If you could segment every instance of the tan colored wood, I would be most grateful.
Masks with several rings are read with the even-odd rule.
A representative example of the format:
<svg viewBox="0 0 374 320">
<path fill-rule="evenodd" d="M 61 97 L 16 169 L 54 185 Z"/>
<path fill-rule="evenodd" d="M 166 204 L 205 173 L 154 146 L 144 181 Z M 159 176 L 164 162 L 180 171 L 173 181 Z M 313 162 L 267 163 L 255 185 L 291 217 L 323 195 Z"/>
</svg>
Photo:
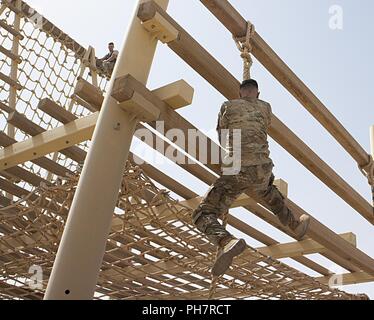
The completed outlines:
<svg viewBox="0 0 374 320">
<path fill-rule="evenodd" d="M 0 189 L 1 189 L 9 193 L 18 197 L 19 198 L 25 197 L 25 196 L 29 195 L 29 191 L 18 186 L 6 180 L 0 178 Z M 30 200 L 34 201 L 37 197 L 38 196 L 34 195 L 30 197 Z"/>
<path fill-rule="evenodd" d="M 94 112 L 99 111 L 99 108 L 93 106 L 89 103 L 79 97 L 78 95 L 74 94 L 71 97 L 71 99 L 75 101 L 78 104 L 82 106 L 92 112 Z"/>
<path fill-rule="evenodd" d="M 273 114 L 271 126 L 269 130 L 269 135 L 283 147 L 302 164 L 339 196 L 370 222 L 374 224 L 374 217 L 371 205 L 316 154 L 299 138 Z M 138 17 L 143 21 L 149 20 L 158 12 L 174 26 L 178 30 L 180 35 L 178 39 L 168 44 L 169 47 L 202 76 L 222 94 L 228 99 L 234 99 L 239 97 L 239 81 L 236 79 L 180 26 L 166 13 L 153 2 L 151 1 L 142 5 L 138 13 Z"/>
<path fill-rule="evenodd" d="M 288 196 L 288 183 L 285 181 L 281 179 L 278 179 L 274 181 L 274 184 L 285 198 L 289 197 Z"/>
<path fill-rule="evenodd" d="M 191 104 L 193 99 L 194 90 L 185 80 L 180 80 L 156 89 L 152 91 L 153 94 L 163 101 L 168 105 L 175 110 L 185 107 Z M 104 97 L 100 89 L 99 89 L 83 79 L 79 79 L 76 86 L 75 91 L 75 96 L 76 96 L 95 108 L 97 111 L 101 109 L 101 106 L 104 100 Z"/>
<path fill-rule="evenodd" d="M 58 118 L 60 122 L 65 123 L 71 122 L 77 119 L 73 114 L 56 103 L 48 98 L 46 98 L 39 101 L 38 108 L 52 117 L 56 119 Z"/>
<path fill-rule="evenodd" d="M 175 40 L 178 36 L 178 31 L 164 18 L 159 14 L 155 13 L 157 14 L 151 19 L 142 23 L 143 27 L 148 31 L 155 37 L 160 41 L 163 43 L 167 43 Z"/>
<path fill-rule="evenodd" d="M 7 7 L 11 10 L 18 15 L 23 15 L 22 11 L 17 6 L 12 4 L 9 0 L 4 0 L 6 1 L 2 1 L 2 5 L 6 6 Z M 12 1 L 15 2 L 17 1 Z"/>
<path fill-rule="evenodd" d="M 22 58 L 18 55 L 14 54 L 9 50 L 8 50 L 2 46 L 0 44 L 0 52 L 2 53 L 14 61 L 19 64 L 22 62 Z"/>
<path fill-rule="evenodd" d="M 328 250 L 326 248 L 315 241 L 311 239 L 307 239 L 299 242 L 284 243 L 271 246 L 257 248 L 257 250 L 263 254 L 271 257 L 275 259 L 290 258 L 306 255 L 325 252 Z M 339 236 L 356 247 L 356 236 L 352 233 L 346 233 Z"/>
<path fill-rule="evenodd" d="M 1 20 L 0 21 L 0 27 L 12 34 L 14 36 L 23 41 L 24 37 L 21 33 L 16 30 L 11 26 L 6 23 L 5 21 Z"/>
<path fill-rule="evenodd" d="M 10 86 L 16 88 L 14 89 L 21 90 L 22 88 L 22 86 L 16 81 L 15 81 L 9 77 L 4 74 L 0 72 L 0 80 L 4 81 L 6 83 Z"/>
<path fill-rule="evenodd" d="M 193 101 L 194 90 L 187 82 L 183 80 L 177 81 L 157 89 L 152 91 L 157 97 L 166 103 L 175 110 L 179 109 L 186 106 L 191 105 Z"/>
<path fill-rule="evenodd" d="M 22 115 L 17 112 L 13 112 L 8 118 L 8 122 L 21 130 L 26 133 L 34 137 L 35 136 L 43 134 L 45 131 L 45 129 L 34 123 Z M 58 150 L 66 156 L 79 163 L 84 162 L 86 155 L 81 149 L 75 146 L 75 144 L 79 143 L 86 140 L 79 141 L 78 137 L 74 141 L 78 142 L 73 143 L 67 139 L 65 145 L 67 147 Z M 41 152 L 41 150 L 38 145 L 39 151 L 34 150 L 30 150 L 30 155 L 32 151 L 33 157 L 31 160 L 35 159 L 34 153 L 37 153 L 38 156 L 43 156 L 49 153 L 41 154 L 38 153 Z M 80 137 L 85 140 L 86 138 L 84 135 Z M 23 162 L 18 162 L 19 164 Z M 78 128 L 79 133 L 80 132 Z M 32 146 L 32 144 L 29 145 Z M 61 145 L 58 146 L 61 147 Z"/>
<path fill-rule="evenodd" d="M 149 122 L 158 120 L 160 114 L 160 110 L 150 101 L 141 94 L 131 87 L 131 81 L 129 81 L 129 76 L 125 76 L 120 78 L 115 79 L 111 95 L 119 104 L 119 106 L 126 111 L 131 113 L 135 116 L 141 121 Z"/>
<path fill-rule="evenodd" d="M 33 160 L 42 156 L 59 150 L 63 150 L 70 146 L 74 146 L 74 145 L 91 138 L 98 116 L 98 112 L 85 118 L 80 119 L 61 127 L 59 127 L 53 130 L 44 132 L 34 137 L 6 148 L 0 151 L 0 171 L 27 161 Z"/>
<path fill-rule="evenodd" d="M 87 81 L 81 78 L 79 78 L 77 82 L 77 84 L 73 93 L 88 103 L 95 108 L 95 109 L 100 110 L 104 99 L 103 95 L 100 89 L 94 86 Z"/>
<path fill-rule="evenodd" d="M 7 113 L 12 113 L 14 110 L 8 106 L 8 105 L 1 102 L 0 103 L 0 109 L 6 112 Z"/>
<path fill-rule="evenodd" d="M 40 167 L 45 169 L 50 172 L 59 176 L 65 176 L 69 174 L 72 174 L 73 172 L 61 165 L 50 159 L 45 157 L 40 157 L 42 158 L 34 159 L 32 162 Z M 10 137 L 3 132 L 0 132 L 0 145 L 3 147 L 8 147 L 16 143 L 18 142 L 14 139 Z"/>
<path fill-rule="evenodd" d="M 17 177 L 23 181 L 24 181 L 32 185 L 32 186 L 39 187 L 41 183 L 43 183 L 47 185 L 49 184 L 48 181 L 42 178 L 35 174 L 31 173 L 31 172 L 20 167 L 13 167 L 6 170 L 5 171 L 5 172 L 13 176 Z"/>
</svg>

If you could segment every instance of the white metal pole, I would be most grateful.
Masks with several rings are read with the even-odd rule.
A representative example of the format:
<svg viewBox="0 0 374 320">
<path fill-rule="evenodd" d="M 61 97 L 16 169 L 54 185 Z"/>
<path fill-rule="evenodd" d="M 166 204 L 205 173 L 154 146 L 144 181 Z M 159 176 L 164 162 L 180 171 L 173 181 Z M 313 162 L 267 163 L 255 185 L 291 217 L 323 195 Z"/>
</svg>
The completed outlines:
<svg viewBox="0 0 374 320">
<path fill-rule="evenodd" d="M 111 95 L 107 93 L 93 136 L 92 145 L 88 153 L 75 196 L 73 201 L 45 295 L 45 299 L 92 299 L 105 250 L 106 243 L 121 182 L 124 166 L 129 154 L 129 150 L 137 122 L 135 118 L 121 109 Z M 146 84 L 158 41 L 143 28 L 137 16 L 138 6 L 147 0 L 137 0 L 133 18 L 128 30 L 111 79 L 108 91 L 110 94 L 115 79 L 130 73 L 138 80 Z M 155 0 L 166 11 L 169 0 Z"/>
</svg>

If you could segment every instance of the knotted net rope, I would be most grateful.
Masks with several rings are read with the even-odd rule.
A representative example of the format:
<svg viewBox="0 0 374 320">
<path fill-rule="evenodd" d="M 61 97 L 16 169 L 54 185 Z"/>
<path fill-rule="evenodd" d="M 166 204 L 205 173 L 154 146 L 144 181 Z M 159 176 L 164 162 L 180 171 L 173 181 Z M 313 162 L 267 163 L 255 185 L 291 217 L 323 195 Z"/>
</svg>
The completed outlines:
<svg viewBox="0 0 374 320">
<path fill-rule="evenodd" d="M 204 299 L 210 295 L 210 269 L 215 257 L 215 246 L 201 233 L 194 226 L 191 219 L 192 209 L 171 198 L 168 192 L 157 187 L 144 173 L 140 168 L 128 163 L 125 169 L 108 239 L 94 299 Z M 0 209 L 0 261 L 0 297 L 7 299 L 42 299 L 48 280 L 79 178 L 79 172 L 69 177 L 62 178 L 51 185 L 42 186 L 10 206 Z M 248 246 L 247 250 L 240 256 L 234 260 L 233 267 L 223 276 L 216 279 L 214 295 L 216 299 L 362 299 L 362 297 L 346 293 L 336 289 L 332 289 L 303 273 L 267 256 Z M 33 266 L 39 266 L 44 273 L 40 288 L 31 289 L 29 284 L 34 275 L 29 269 Z"/>
</svg>

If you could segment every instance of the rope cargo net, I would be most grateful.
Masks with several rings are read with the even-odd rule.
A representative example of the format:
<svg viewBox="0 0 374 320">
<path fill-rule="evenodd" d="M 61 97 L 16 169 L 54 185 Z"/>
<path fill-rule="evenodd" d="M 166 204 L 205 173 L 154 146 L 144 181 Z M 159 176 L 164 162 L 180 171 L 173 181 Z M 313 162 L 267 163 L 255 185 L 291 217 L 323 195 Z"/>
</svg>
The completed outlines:
<svg viewBox="0 0 374 320">
<path fill-rule="evenodd" d="M 59 126 L 59 122 L 37 108 L 39 101 L 44 98 L 49 98 L 79 118 L 89 115 L 91 112 L 71 98 L 83 63 L 84 50 L 72 50 L 74 43 L 63 32 L 53 25 L 47 25 L 48 30 L 42 30 L 37 28 L 34 21 L 23 17 L 20 28 L 20 32 L 24 39 L 19 41 L 19 55 L 22 60 L 18 69 L 18 82 L 23 88 L 17 92 L 17 101 L 15 111 L 20 114 L 25 116 L 39 127 L 41 132 L 55 128 Z M 78 163 L 60 152 L 46 156 L 72 173 L 77 167 Z M 53 178 L 46 170 L 31 162 L 20 165 L 20 167 L 36 175 L 40 181 Z M 0 27 L 0 46 L 11 49 L 13 40 L 13 35 Z M 10 85 L 0 80 L 0 102 L 6 103 L 9 99 Z M 11 61 L 4 56 L 0 56 L 0 69 L 3 74 L 9 74 L 11 70 Z M 0 129 L 3 133 L 7 132 L 9 126 L 6 113 L 0 112 Z M 12 10 L 7 9 L 0 17 L 4 21 L 9 25 L 12 25 L 14 14 Z M 22 141 L 32 136 L 16 127 L 14 139 L 18 141 Z M 107 77 L 99 76 L 99 87 L 104 91 L 107 84 Z M 30 191 L 35 187 L 24 181 L 20 186 Z M 86 152 L 89 146 L 88 141 L 78 146 Z M 89 78 L 89 69 L 85 67 L 85 71 L 82 76 L 85 80 Z M 26 4 L 22 3 L 23 7 L 29 8 Z"/>
<path fill-rule="evenodd" d="M 124 169 L 124 174 L 95 294 L 95 299 L 327 299 L 367 299 L 366 295 L 355 295 L 331 288 L 316 279 L 264 254 L 249 246 L 244 254 L 236 258 L 228 273 L 212 281 L 210 270 L 216 255 L 216 247 L 193 226 L 190 216 L 192 210 L 171 197 L 168 191 L 159 186 L 139 167 L 129 161 Z M 90 142 L 86 141 L 75 146 L 75 153 L 68 149 L 47 155 L 41 159 L 30 161 L 0 172 L 0 299 L 42 299 L 46 288 L 58 247 Z M 15 18 L 20 17 L 18 63 L 16 102 L 14 106 L 8 106 L 15 84 L 8 80 L 0 79 L 0 147 L 5 147 L 60 126 L 61 122 L 37 107 L 42 99 L 49 99 L 65 110 L 75 119 L 85 117 L 98 110 L 73 96 L 79 78 L 94 82 L 103 94 L 108 86 L 108 76 L 87 62 L 87 50 L 42 16 L 42 26 L 35 23 L 36 12 L 21 0 L 21 8 L 16 8 L 17 0 L 3 0 L 0 12 L 0 21 L 9 26 L 13 25 Z M 15 38 L 13 33 L 0 26 L 0 47 L 11 51 Z M 43 271 L 43 282 L 41 288 L 30 288 L 33 274 L 29 269 L 38 265 Z M 8 56 L 0 53 L 0 73 L 9 76 L 12 72 L 13 60 Z"/>
<path fill-rule="evenodd" d="M 206 299 L 210 293 L 210 269 L 215 257 L 215 246 L 210 243 L 207 238 L 193 227 L 191 219 L 191 209 L 181 205 L 170 197 L 167 191 L 157 188 L 141 169 L 128 163 L 124 174 L 105 254 L 96 291 L 96 298 L 128 299 Z M 1 210 L 0 222 L 2 235 L 0 243 L 2 265 L 0 280 L 0 291 L 3 298 L 41 299 L 44 293 L 28 289 L 29 269 L 32 265 L 42 266 L 45 276 L 49 276 L 69 209 L 79 178 L 79 173 L 49 186 L 39 187 L 22 200 Z M 360 296 L 351 295 L 338 290 L 333 290 L 310 277 L 248 247 L 244 254 L 236 259 L 230 271 L 218 280 L 213 297 L 219 299 L 229 298 L 276 299 L 360 299 Z"/>
</svg>

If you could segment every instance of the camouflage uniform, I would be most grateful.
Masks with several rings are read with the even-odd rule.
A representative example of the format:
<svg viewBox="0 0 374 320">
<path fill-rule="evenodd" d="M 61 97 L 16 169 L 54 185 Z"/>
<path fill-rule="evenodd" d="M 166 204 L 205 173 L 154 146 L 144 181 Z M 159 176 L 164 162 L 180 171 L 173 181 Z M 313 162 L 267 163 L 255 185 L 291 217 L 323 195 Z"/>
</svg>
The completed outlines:
<svg viewBox="0 0 374 320">
<path fill-rule="evenodd" d="M 102 58 L 97 60 L 96 63 L 97 68 L 101 70 L 105 73 L 109 75 L 113 72 L 117 59 L 116 57 L 113 61 L 108 62 L 106 61 L 114 55 L 115 55 L 117 58 L 119 53 L 117 50 L 113 50 L 115 51 L 109 53 Z"/>
<path fill-rule="evenodd" d="M 221 140 L 221 130 L 226 129 L 230 130 L 223 146 L 231 158 L 233 153 L 232 129 L 241 129 L 241 169 L 239 173 L 234 175 L 222 175 L 211 187 L 201 203 L 193 213 L 193 220 L 198 229 L 207 235 L 214 243 L 218 244 L 223 240 L 233 236 L 216 220 L 226 213 L 238 196 L 247 192 L 254 200 L 268 203 L 274 214 L 278 215 L 284 225 L 288 224 L 289 211 L 285 204 L 284 198 L 277 188 L 273 185 L 274 177 L 272 173 L 273 163 L 269 156 L 269 147 L 267 139 L 267 132 L 270 125 L 272 112 L 270 104 L 255 98 L 245 98 L 226 102 L 222 106 L 219 115 L 217 129 Z"/>
</svg>

